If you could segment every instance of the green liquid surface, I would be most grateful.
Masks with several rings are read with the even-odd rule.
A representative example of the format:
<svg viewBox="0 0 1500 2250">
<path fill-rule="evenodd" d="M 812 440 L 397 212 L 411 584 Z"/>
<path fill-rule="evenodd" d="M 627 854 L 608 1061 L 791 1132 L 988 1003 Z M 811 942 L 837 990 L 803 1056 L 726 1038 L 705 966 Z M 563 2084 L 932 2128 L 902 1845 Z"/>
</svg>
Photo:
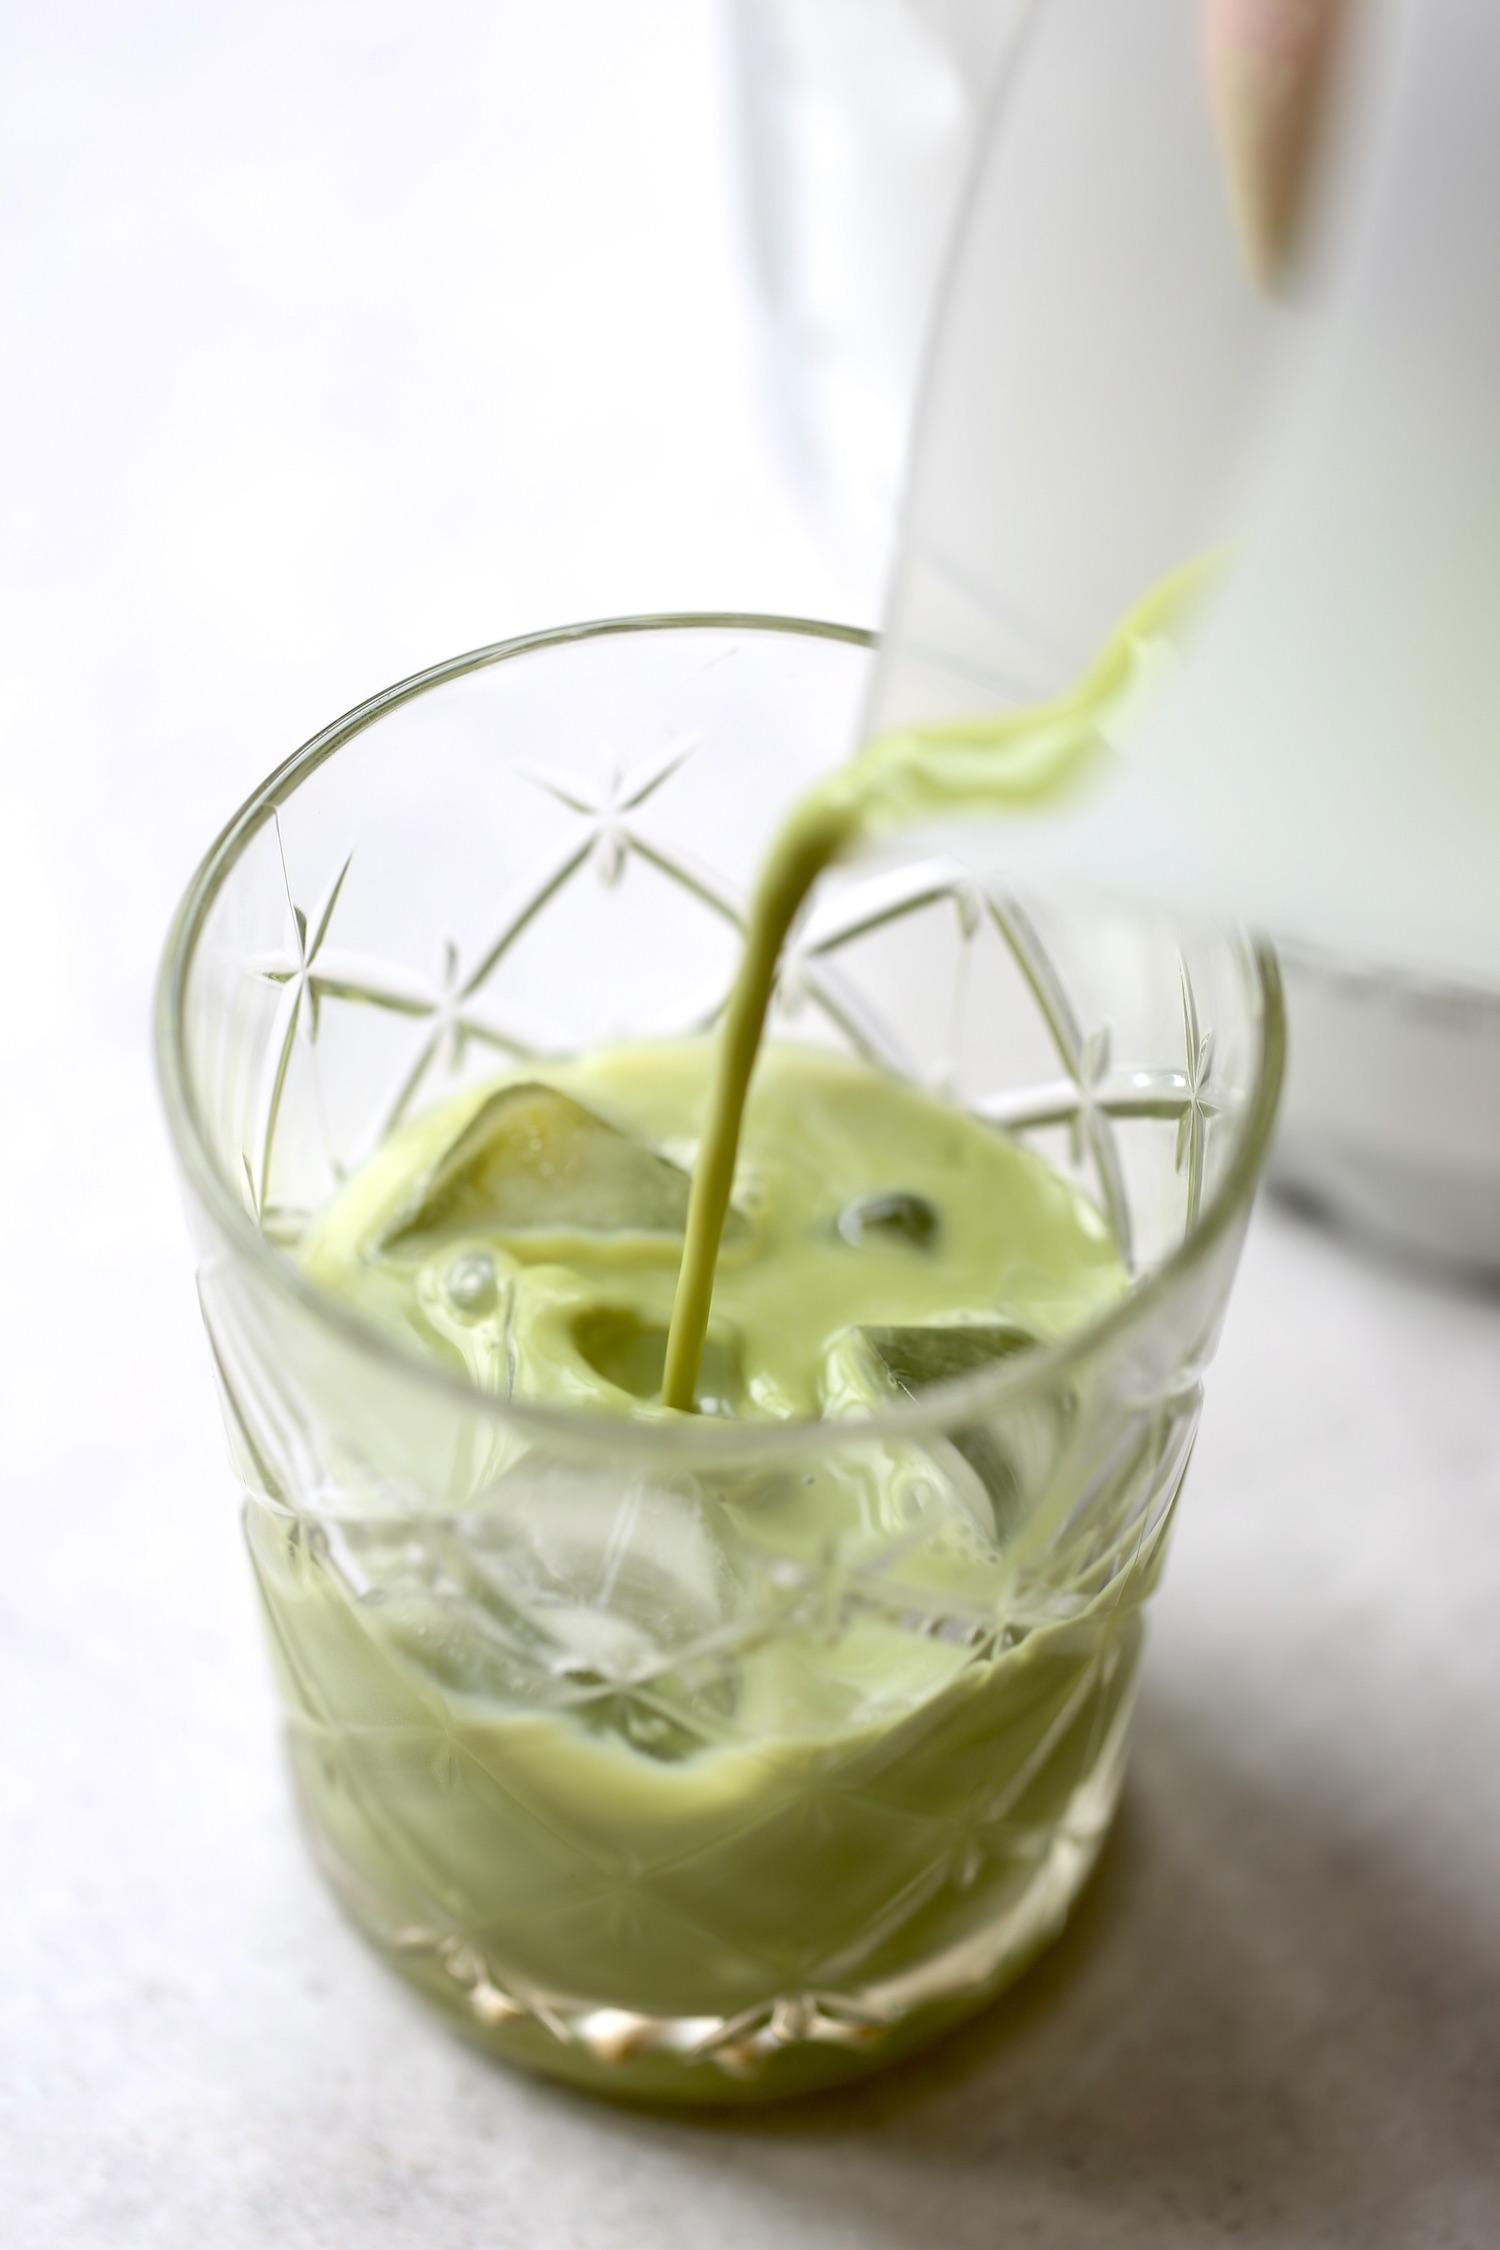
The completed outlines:
<svg viewBox="0 0 1500 2250">
<path fill-rule="evenodd" d="M 333 1202 L 300 1254 L 311 1278 L 386 1327 L 507 1398 L 656 1420 L 674 1418 L 659 1396 L 692 1170 L 715 1086 L 716 1053 L 707 1041 L 621 1047 L 548 1068 L 544 1084 L 522 1073 L 435 1110 L 392 1139 Z M 783 1419 L 871 1409 L 892 1403 L 890 1372 L 861 1336 L 896 1328 L 998 1327 L 1035 1338 L 1058 1336 L 1103 1311 L 1125 1287 L 1114 1246 L 1098 1210 L 1035 1156 L 970 1116 L 843 1057 L 810 1047 L 771 1045 L 762 1056 L 744 1123 L 704 1362 L 703 1405 L 719 1415 Z"/>
</svg>

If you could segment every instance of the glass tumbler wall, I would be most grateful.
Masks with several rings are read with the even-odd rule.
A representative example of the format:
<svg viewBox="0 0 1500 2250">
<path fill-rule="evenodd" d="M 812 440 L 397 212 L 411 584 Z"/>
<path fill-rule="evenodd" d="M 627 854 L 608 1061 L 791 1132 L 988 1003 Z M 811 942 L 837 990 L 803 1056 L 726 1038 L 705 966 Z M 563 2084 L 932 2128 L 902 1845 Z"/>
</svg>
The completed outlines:
<svg viewBox="0 0 1500 2250">
<path fill-rule="evenodd" d="M 499 1330 L 484 1382 L 410 1350 L 307 1281 L 295 1249 L 316 1213 L 396 1125 L 458 1089 L 606 1044 L 710 1028 L 734 970 L 750 877 L 781 810 L 818 769 L 848 750 L 871 655 L 866 636 L 782 621 L 692 618 L 631 622 L 513 642 L 459 659 L 379 696 L 306 746 L 234 818 L 190 886 L 168 949 L 158 1004 L 160 1072 L 199 1251 L 199 1285 L 301 1805 L 318 1861 L 354 1921 L 396 1969 L 500 2055 L 620 2093 L 725 2101 L 783 2094 L 862 2072 L 925 2039 L 996 1992 L 1058 1930 L 1101 1845 L 1120 1789 L 1146 1600 L 1155 1582 L 1279 1089 L 1282 1021 L 1274 966 L 1237 933 L 1013 896 L 979 865 L 912 850 L 832 873 L 784 962 L 771 1036 L 837 1049 L 942 1094 L 1039 1152 L 1103 1214 L 1132 1288 L 1084 1331 L 901 1394 L 883 1412 L 796 1423 L 590 1417 L 512 1400 Z M 838 1540 L 799 1537 L 795 1495 L 820 1480 L 853 1494 L 891 1488 L 894 1463 L 910 1491 L 976 1493 L 956 1566 L 951 1512 L 880 1537 L 856 1506 Z"/>
</svg>

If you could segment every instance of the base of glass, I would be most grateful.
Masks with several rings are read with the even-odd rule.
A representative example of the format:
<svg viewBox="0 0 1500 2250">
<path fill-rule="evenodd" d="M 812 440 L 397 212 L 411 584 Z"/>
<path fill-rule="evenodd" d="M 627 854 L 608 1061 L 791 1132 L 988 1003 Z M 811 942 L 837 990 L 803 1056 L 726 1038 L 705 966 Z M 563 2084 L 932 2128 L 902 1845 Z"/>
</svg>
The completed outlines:
<svg viewBox="0 0 1500 2250">
<path fill-rule="evenodd" d="M 1059 1933 L 1102 1848 L 1124 1783 L 1131 1699 L 1127 1697 L 1090 1772 L 1073 1795 L 1026 1887 L 983 1928 L 889 1979 L 854 1990 L 779 1992 L 733 2015 L 654 2015 L 526 1985 L 512 1974 L 500 1975 L 463 1933 L 408 1920 L 347 1861 L 304 1788 L 297 1791 L 316 1859 L 345 1911 L 383 1959 L 473 2041 L 500 2059 L 618 2099 L 718 2106 L 774 2101 L 838 2086 L 886 2066 L 930 2043 L 985 2006 L 1019 1975 Z"/>
</svg>

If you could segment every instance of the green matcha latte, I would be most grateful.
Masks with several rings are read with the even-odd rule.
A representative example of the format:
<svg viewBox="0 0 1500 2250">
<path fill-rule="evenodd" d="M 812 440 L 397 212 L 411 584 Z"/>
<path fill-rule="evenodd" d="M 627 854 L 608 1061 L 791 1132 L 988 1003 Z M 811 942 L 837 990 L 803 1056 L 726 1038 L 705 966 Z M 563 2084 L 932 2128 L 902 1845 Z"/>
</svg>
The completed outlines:
<svg viewBox="0 0 1500 2250">
<path fill-rule="evenodd" d="M 935 1418 L 923 1405 L 1109 1321 L 1131 1287 L 1114 1229 L 1097 1202 L 1017 1140 L 915 1086 L 823 1048 L 762 1040 L 781 945 L 821 870 L 874 836 L 931 814 L 1043 801 L 1100 756 L 1146 645 L 1173 625 L 1186 581 L 1143 604 L 1070 697 L 1026 715 L 878 740 L 794 806 L 761 870 L 736 987 L 717 1032 L 514 1065 L 437 1103 L 390 1133 L 303 1230 L 294 1257 L 321 1300 L 503 1412 L 474 1500 L 456 1512 L 287 1509 L 252 1498 L 246 1518 L 306 1813 L 321 1860 L 359 1923 L 401 1970 L 499 2053 L 623 2093 L 716 2100 L 796 2091 L 880 2062 L 979 2003 L 1054 1932 L 1101 1842 L 1117 1794 L 1145 1600 L 1196 1412 L 1196 1392 L 1130 1414 L 1105 1444 L 1089 1363 Z M 526 1417 L 561 1410 L 587 1441 L 576 1464 Z M 600 1432 L 633 1431 L 614 1475 L 600 1469 Z M 648 1472 L 636 1438 L 656 1430 L 667 1450 Z"/>
</svg>

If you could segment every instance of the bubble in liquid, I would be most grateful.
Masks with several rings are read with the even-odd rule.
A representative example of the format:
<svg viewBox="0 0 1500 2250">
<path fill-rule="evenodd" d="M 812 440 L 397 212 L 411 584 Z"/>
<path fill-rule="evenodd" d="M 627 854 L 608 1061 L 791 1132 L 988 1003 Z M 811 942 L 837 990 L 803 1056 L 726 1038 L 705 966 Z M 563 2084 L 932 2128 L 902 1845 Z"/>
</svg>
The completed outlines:
<svg viewBox="0 0 1500 2250">
<path fill-rule="evenodd" d="M 475 1316 L 487 1312 L 495 1303 L 497 1291 L 496 1271 L 493 1259 L 486 1251 L 468 1251 L 453 1262 L 444 1278 L 444 1292 L 453 1308 L 464 1315 Z"/>
</svg>

